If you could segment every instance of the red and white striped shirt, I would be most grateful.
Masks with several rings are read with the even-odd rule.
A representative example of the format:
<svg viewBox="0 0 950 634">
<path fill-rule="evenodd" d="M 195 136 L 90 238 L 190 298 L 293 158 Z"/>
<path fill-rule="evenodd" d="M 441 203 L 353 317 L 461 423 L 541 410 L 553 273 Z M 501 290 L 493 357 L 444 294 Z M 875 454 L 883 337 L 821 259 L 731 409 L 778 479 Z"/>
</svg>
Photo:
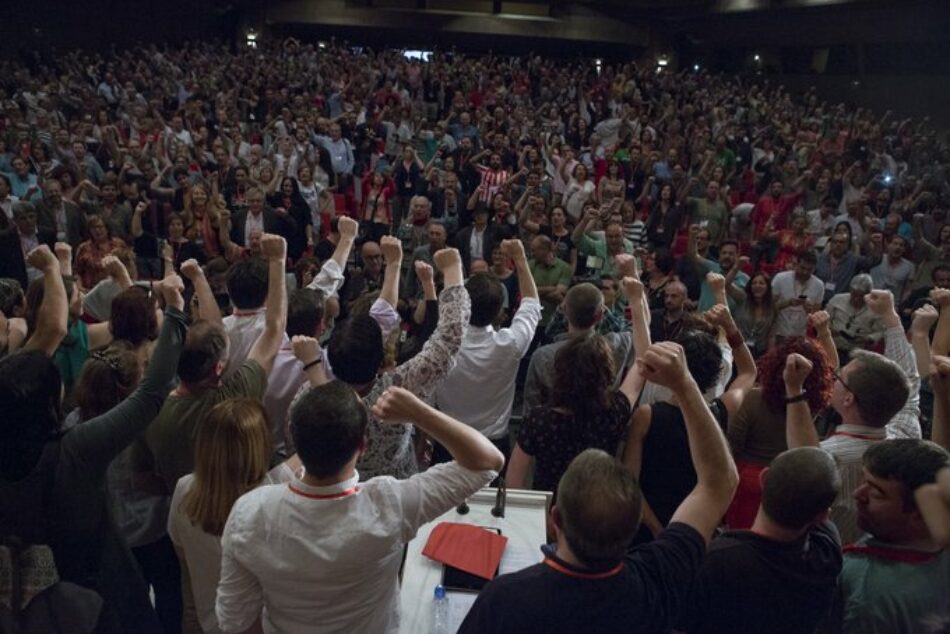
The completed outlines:
<svg viewBox="0 0 950 634">
<path fill-rule="evenodd" d="M 510 173 L 505 169 L 494 170 L 488 167 L 480 165 L 476 167 L 481 175 L 481 185 L 483 189 L 479 199 L 486 204 L 490 204 L 492 197 L 501 190 L 510 177 Z"/>
</svg>

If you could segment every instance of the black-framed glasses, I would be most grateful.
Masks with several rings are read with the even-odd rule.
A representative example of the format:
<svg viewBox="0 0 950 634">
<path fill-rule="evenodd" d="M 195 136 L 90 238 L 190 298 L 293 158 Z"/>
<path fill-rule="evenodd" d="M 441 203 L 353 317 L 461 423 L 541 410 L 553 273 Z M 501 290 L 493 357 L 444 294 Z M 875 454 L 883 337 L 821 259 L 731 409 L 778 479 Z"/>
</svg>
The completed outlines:
<svg viewBox="0 0 950 634">
<path fill-rule="evenodd" d="M 840 382 L 845 389 L 853 395 L 856 402 L 858 399 L 857 395 L 854 391 L 848 384 L 841 375 L 840 368 L 832 370 L 832 374 L 835 379 Z"/>
</svg>

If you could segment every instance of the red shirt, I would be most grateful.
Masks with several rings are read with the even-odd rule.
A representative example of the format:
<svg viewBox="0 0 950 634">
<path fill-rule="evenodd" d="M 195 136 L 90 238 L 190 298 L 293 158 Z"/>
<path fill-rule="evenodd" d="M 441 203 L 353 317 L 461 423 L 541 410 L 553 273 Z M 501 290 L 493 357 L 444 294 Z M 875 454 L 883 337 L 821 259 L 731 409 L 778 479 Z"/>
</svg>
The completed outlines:
<svg viewBox="0 0 950 634">
<path fill-rule="evenodd" d="M 779 197 L 778 200 L 769 194 L 760 198 L 752 211 L 753 233 L 753 239 L 761 239 L 765 232 L 765 227 L 769 218 L 773 217 L 773 230 L 778 231 L 785 228 L 789 214 L 801 199 L 801 194 L 797 193 Z"/>
</svg>

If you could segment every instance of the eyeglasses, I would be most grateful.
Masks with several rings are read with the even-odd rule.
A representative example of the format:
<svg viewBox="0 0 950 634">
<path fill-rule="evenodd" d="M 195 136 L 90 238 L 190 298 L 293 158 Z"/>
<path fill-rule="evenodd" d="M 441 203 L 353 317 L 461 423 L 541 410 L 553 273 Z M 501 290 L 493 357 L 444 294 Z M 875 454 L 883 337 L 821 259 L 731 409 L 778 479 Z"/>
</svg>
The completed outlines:
<svg viewBox="0 0 950 634">
<path fill-rule="evenodd" d="M 841 374 L 840 369 L 835 369 L 832 373 L 835 380 L 839 381 L 846 390 L 852 394 L 856 403 L 858 400 L 857 395 L 844 379 Z"/>
</svg>

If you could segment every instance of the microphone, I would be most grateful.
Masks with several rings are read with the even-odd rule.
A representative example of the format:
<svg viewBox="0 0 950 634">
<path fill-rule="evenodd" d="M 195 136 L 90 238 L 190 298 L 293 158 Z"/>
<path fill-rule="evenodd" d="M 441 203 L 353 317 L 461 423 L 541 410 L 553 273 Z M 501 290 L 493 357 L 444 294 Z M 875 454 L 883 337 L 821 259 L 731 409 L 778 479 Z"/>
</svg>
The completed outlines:
<svg viewBox="0 0 950 634">
<path fill-rule="evenodd" d="M 456 508 L 457 513 L 463 515 L 468 514 L 470 509 L 467 503 L 467 500 L 463 500 Z"/>
<path fill-rule="evenodd" d="M 499 476 L 497 480 L 497 488 L 495 504 L 490 513 L 495 517 L 505 517 L 506 497 L 506 486 L 504 478 L 505 477 Z"/>
</svg>

